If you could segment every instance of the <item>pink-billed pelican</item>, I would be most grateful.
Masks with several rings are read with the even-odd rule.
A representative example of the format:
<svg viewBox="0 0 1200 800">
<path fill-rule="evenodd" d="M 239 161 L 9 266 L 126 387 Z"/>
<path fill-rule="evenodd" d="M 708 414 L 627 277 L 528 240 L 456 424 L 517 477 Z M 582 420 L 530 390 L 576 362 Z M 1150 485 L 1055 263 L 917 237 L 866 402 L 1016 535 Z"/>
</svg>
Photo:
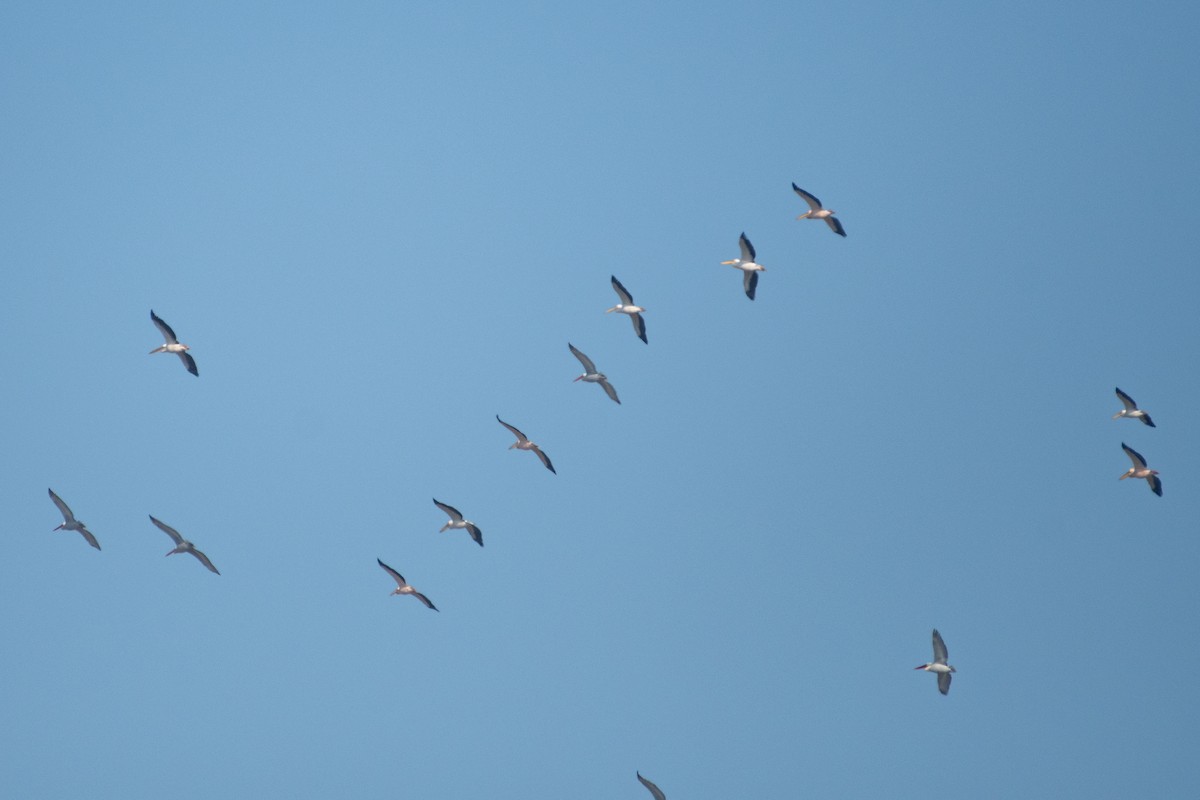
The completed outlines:
<svg viewBox="0 0 1200 800">
<path fill-rule="evenodd" d="M 1124 406 L 1122 410 L 1113 415 L 1113 419 L 1124 417 L 1139 419 L 1146 425 L 1152 427 L 1157 427 L 1151 419 L 1148 413 L 1138 408 L 1136 403 L 1130 396 L 1123 392 L 1118 388 L 1115 389 L 1117 396 Z"/>
<path fill-rule="evenodd" d="M 1149 469 L 1143 456 L 1122 442 L 1122 448 L 1131 460 L 1133 465 L 1128 471 L 1121 475 L 1118 479 L 1132 478 L 1145 479 L 1153 493 L 1162 497 L 1162 487 L 1157 470 Z"/>
<path fill-rule="evenodd" d="M 210 571 L 219 575 L 219 572 L 205 554 L 197 549 L 190 541 L 184 539 L 176 530 L 150 515 L 150 519 L 154 525 L 169 535 L 175 543 L 175 548 L 168 552 L 166 556 L 181 553 L 190 553 Z"/>
<path fill-rule="evenodd" d="M 640 315 L 645 309 L 634 304 L 633 300 L 630 294 L 615 276 L 610 276 L 613 289 L 618 295 L 620 302 L 612 308 L 607 309 L 605 313 L 616 312 L 628 315 L 638 336 L 643 342 L 648 344 L 644 320 Z"/>
<path fill-rule="evenodd" d="M 86 527 L 84 522 L 77 520 L 71 510 L 65 503 L 52 489 L 48 489 L 50 499 L 54 502 L 63 517 L 64 522 L 52 530 L 61 530 L 76 531 L 80 533 L 91 546 L 98 550 L 102 549 L 96 538 Z"/>
<path fill-rule="evenodd" d="M 434 498 L 433 503 L 450 517 L 438 532 L 443 532 L 449 529 L 466 529 L 471 537 L 479 546 L 483 547 L 482 535 L 481 531 L 472 521 L 464 519 L 463 515 L 454 507 L 441 503 Z"/>
<path fill-rule="evenodd" d="M 833 216 L 836 212 L 823 207 L 821 202 L 813 195 L 800 188 L 793 181 L 792 186 L 795 193 L 803 199 L 809 207 L 809 211 L 797 217 L 797 219 L 823 219 L 834 232 L 843 237 L 847 236 L 840 221 Z"/>
<path fill-rule="evenodd" d="M 517 442 L 510 445 L 509 449 L 517 449 L 535 452 L 546 468 L 553 473 L 557 474 L 550 460 L 546 455 L 537 445 L 531 441 L 519 430 L 500 419 L 497 414 L 496 419 L 506 428 L 517 437 Z"/>
<path fill-rule="evenodd" d="M 198 370 L 192 356 L 187 351 L 191 348 L 187 345 L 179 342 L 171 327 L 151 310 L 151 319 L 164 337 L 164 344 L 153 350 L 149 353 L 169 352 L 178 355 L 188 372 L 198 377 Z"/>
<path fill-rule="evenodd" d="M 947 695 L 951 684 L 951 674 L 956 672 L 955 667 L 948 665 L 948 652 L 945 644 L 938 631 L 934 629 L 932 633 L 932 639 L 934 658 L 931 662 L 915 667 L 916 670 L 923 670 L 937 674 L 937 681 L 938 689 L 943 695 Z"/>
<path fill-rule="evenodd" d="M 621 404 L 615 389 L 608 381 L 606 375 L 597 371 L 593 362 L 589 358 L 570 343 L 568 343 L 570 351 L 581 363 L 585 370 L 584 374 L 574 379 L 574 381 L 583 381 L 591 383 L 599 383 L 609 397 L 616 403 Z"/>
<path fill-rule="evenodd" d="M 377 558 L 377 562 L 381 568 L 385 570 L 397 583 L 397 588 L 390 594 L 395 595 L 411 595 L 415 597 L 432 610 L 439 611 L 436 607 L 426 596 L 416 590 L 395 570 Z"/>
<path fill-rule="evenodd" d="M 721 262 L 724 265 L 729 265 L 744 271 L 744 290 L 749 299 L 754 300 L 758 279 L 758 273 L 765 270 L 764 266 L 755 262 L 756 253 L 754 247 L 743 232 L 739 239 L 739 246 L 742 257 Z"/>
<path fill-rule="evenodd" d="M 637 780 L 650 791 L 655 800 L 666 800 L 665 794 L 654 783 L 640 775 L 640 771 L 637 771 Z"/>
</svg>

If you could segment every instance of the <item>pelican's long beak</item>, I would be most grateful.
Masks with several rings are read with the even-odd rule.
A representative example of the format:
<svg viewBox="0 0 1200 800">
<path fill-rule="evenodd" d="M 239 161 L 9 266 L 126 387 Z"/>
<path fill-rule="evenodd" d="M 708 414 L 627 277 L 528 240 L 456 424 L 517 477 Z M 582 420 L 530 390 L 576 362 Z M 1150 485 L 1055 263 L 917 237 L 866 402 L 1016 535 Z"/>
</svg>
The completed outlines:
<svg viewBox="0 0 1200 800">
<path fill-rule="evenodd" d="M 917 670 L 926 670 L 929 665 L 928 664 L 924 664 L 918 666 L 913 669 Z"/>
<path fill-rule="evenodd" d="M 735 260 L 728 260 L 720 262 L 723 265 L 730 265 L 735 263 Z"/>
<path fill-rule="evenodd" d="M 1121 412 L 1117 412 L 1117 413 L 1113 415 L 1112 419 L 1116 419 L 1122 416 L 1123 415 L 1123 411 Z"/>
<path fill-rule="evenodd" d="M 580 380 L 585 376 L 581 375 L 574 379 L 573 378 L 573 382 L 576 382 Z"/>
<path fill-rule="evenodd" d="M 1131 473 L 1132 472 L 1126 472 L 1119 477 L 1119 481 L 1120 480 L 1130 477 Z"/>
<path fill-rule="evenodd" d="M 66 523 L 64 522 L 65 523 L 58 525 L 55 529 L 54 527 L 53 531 L 56 531 L 64 529 Z"/>
<path fill-rule="evenodd" d="M 613 306 L 615 307 L 610 308 L 605 311 L 605 313 L 610 313 L 617 310 L 621 306 Z"/>
</svg>

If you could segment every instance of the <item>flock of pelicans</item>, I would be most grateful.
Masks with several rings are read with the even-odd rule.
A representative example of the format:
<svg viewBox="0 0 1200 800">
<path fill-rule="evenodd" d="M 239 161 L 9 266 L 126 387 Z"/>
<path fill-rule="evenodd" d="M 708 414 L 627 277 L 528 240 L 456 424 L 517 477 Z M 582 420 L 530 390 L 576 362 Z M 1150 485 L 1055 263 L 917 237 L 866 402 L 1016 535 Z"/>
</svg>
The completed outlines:
<svg viewBox="0 0 1200 800">
<path fill-rule="evenodd" d="M 743 231 L 739 238 L 740 257 L 721 262 L 743 271 L 743 289 L 749 299 L 754 301 L 759 275 L 766 267 L 756 262 L 756 251 Z M 932 632 L 933 660 L 914 669 L 935 673 L 940 693 L 947 696 L 955 668 L 948 663 L 948 650 L 940 633 L 935 628 Z M 151 310 L 151 319 L 163 337 L 164 343 L 149 353 L 172 353 L 178 356 L 188 372 L 198 377 L 198 368 L 187 344 L 181 343 L 171 327 Z M 617 312 L 628 316 L 639 339 L 648 344 L 643 307 L 634 304 L 631 292 L 613 275 L 610 282 L 620 301 L 604 313 Z M 824 207 L 818 198 L 793 184 L 792 189 L 808 206 L 810 210 L 796 218 L 824 220 L 834 233 L 846 237 L 845 230 L 833 211 Z M 166 555 L 189 553 L 214 574 L 220 574 L 210 559 L 176 530 L 151 515 L 149 520 L 172 539 L 174 546 Z M 568 343 L 569 350 L 580 362 L 585 372 L 573 380 L 599 384 L 611 400 L 621 404 L 616 390 L 590 358 L 572 344 Z M 1123 449 L 1134 465 L 1119 477 L 1144 479 L 1155 494 L 1162 497 L 1162 486 L 1156 470 L 1149 469 L 1143 456 L 1122 442 Z M 53 530 L 79 531 L 88 544 L 99 550 L 101 544 L 83 522 L 77 519 L 68 505 L 50 488 L 49 496 L 63 517 L 63 522 Z M 483 547 L 482 531 L 475 523 L 467 519 L 455 508 L 434 499 L 434 505 L 449 517 L 439 532 L 454 529 L 466 530 L 474 542 Z M 520 430 L 496 416 L 497 421 L 517 438 L 508 448 L 534 452 L 549 472 L 557 474 L 549 457 Z M 377 558 L 377 563 L 397 583 L 392 595 L 412 595 L 430 609 L 438 610 L 430 599 L 410 585 L 400 573 Z M 1141 409 L 1129 395 L 1116 388 L 1116 394 L 1124 407 L 1112 417 L 1137 419 L 1149 427 L 1156 427 L 1148 413 Z M 636 778 L 658 800 L 665 800 L 665 794 L 653 783 L 638 773 Z"/>
</svg>

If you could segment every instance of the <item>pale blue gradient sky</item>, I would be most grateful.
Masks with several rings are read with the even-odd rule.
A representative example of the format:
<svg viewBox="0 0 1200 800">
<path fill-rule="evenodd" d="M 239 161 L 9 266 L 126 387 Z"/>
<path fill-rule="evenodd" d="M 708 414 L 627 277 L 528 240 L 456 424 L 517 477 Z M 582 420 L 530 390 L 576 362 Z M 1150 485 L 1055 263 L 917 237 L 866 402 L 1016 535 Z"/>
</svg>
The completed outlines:
<svg viewBox="0 0 1200 800">
<path fill-rule="evenodd" d="M 1200 789 L 1198 704 L 1197 297 L 1198 12 L 1190 4 L 1014 3 L 379 4 L 7 4 L 0 8 L 0 265 L 0 356 L 5 368 L 0 584 L 2 795 L 16 797 L 647 798 L 638 769 L 672 798 L 1185 797 Z M 930 659 L 930 628 L 941 629 L 959 672 L 948 698 L 912 666 Z M 728 266 L 744 229 L 767 267 L 753 304 Z M 611 314 L 613 273 L 647 309 L 648 347 Z M 151 307 L 192 346 L 201 377 L 158 355 Z M 1118 478 L 1124 440 L 1162 471 L 1165 497 Z M 839 211 L 849 238 L 801 221 L 793 180 Z M 621 393 L 621 407 L 581 383 L 568 340 L 591 356 Z M 213 558 L 220 578 L 170 548 L 147 514 L 173 525 Z M 441 525 L 432 497 L 457 506 L 484 529 L 485 549 Z M 105 550 L 60 532 L 49 485 L 91 526 Z M 559 475 L 509 447 L 496 413 L 543 445 Z M 1118 384 L 1153 413 L 1158 429 L 1111 419 Z M 376 558 L 395 566 L 442 609 L 395 597 Z"/>
</svg>

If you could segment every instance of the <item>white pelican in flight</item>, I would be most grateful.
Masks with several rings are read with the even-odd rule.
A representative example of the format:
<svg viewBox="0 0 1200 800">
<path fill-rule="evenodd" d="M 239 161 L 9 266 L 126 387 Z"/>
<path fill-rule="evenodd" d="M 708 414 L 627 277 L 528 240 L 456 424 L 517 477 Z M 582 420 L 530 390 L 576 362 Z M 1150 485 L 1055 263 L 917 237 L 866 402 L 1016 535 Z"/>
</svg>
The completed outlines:
<svg viewBox="0 0 1200 800">
<path fill-rule="evenodd" d="M 943 695 L 947 695 L 951 684 L 951 674 L 956 672 L 955 667 L 948 665 L 948 652 L 945 644 L 940 634 L 934 628 L 932 636 L 934 659 L 929 663 L 915 667 L 916 670 L 923 670 L 937 674 L 937 681 L 938 689 Z"/>
<path fill-rule="evenodd" d="M 184 539 L 176 530 L 150 515 L 150 519 L 154 525 L 169 535 L 175 543 L 175 548 L 168 552 L 166 556 L 178 553 L 190 553 L 210 571 L 219 575 L 219 572 L 205 554 L 197 549 L 191 542 Z"/>
<path fill-rule="evenodd" d="M 610 399 L 619 404 L 621 404 L 615 389 L 608 381 L 606 375 L 597 371 L 593 362 L 583 353 L 569 343 L 570 351 L 581 363 L 586 372 L 573 380 L 600 384 Z"/>
<path fill-rule="evenodd" d="M 840 221 L 834 217 L 835 211 L 823 208 L 821 202 L 813 195 L 800 188 L 793 182 L 792 189 L 806 202 L 811 210 L 797 217 L 797 219 L 823 219 L 833 231 L 843 237 L 847 236 Z"/>
<path fill-rule="evenodd" d="M 628 315 L 638 336 L 643 342 L 648 344 L 645 329 L 645 321 L 640 315 L 645 309 L 634 304 L 633 300 L 630 294 L 616 277 L 610 275 L 612 286 L 619 298 L 620 302 L 612 308 L 607 309 L 605 313 L 609 313 L 614 311 Z"/>
<path fill-rule="evenodd" d="M 553 473 L 557 474 L 550 460 L 546 455 L 537 445 L 531 441 L 518 429 L 506 423 L 497 416 L 497 420 L 506 428 L 517 437 L 517 441 L 511 445 L 509 449 L 517 449 L 535 452 L 546 468 Z"/>
<path fill-rule="evenodd" d="M 377 562 L 381 568 L 385 570 L 397 583 L 397 588 L 390 594 L 395 595 L 401 595 L 406 594 L 414 596 L 429 608 L 436 611 L 439 611 L 430 600 L 424 595 L 413 588 L 398 572 L 387 565 L 377 558 Z"/>
<path fill-rule="evenodd" d="M 1121 475 L 1119 479 L 1136 478 L 1147 480 L 1150 489 L 1158 496 L 1162 497 L 1162 487 L 1157 470 L 1148 469 L 1145 459 L 1136 451 L 1122 443 L 1122 448 L 1134 464 L 1127 472 Z"/>
<path fill-rule="evenodd" d="M 1113 419 L 1124 417 L 1139 419 L 1146 425 L 1152 427 L 1157 427 L 1154 423 L 1147 412 L 1138 408 L 1136 403 L 1130 396 L 1123 392 L 1118 387 L 1115 391 L 1117 396 L 1124 406 L 1122 410 L 1113 415 Z"/>
<path fill-rule="evenodd" d="M 636 773 L 638 781 L 650 791 L 655 800 L 666 800 L 665 794 L 654 783 L 640 775 L 640 771 Z"/>
<path fill-rule="evenodd" d="M 198 377 L 198 371 L 193 357 L 187 351 L 191 348 L 187 345 L 179 342 L 171 327 L 151 310 L 151 319 L 164 337 L 164 344 L 149 353 L 153 354 L 163 352 L 175 353 L 182 361 L 188 372 Z"/>
<path fill-rule="evenodd" d="M 471 537 L 479 546 L 483 546 L 481 530 L 470 520 L 466 520 L 458 510 L 451 506 L 442 503 L 433 498 L 433 503 L 451 518 L 445 523 L 439 531 L 439 533 L 450 529 L 466 529 Z"/>
<path fill-rule="evenodd" d="M 764 266 L 755 262 L 755 250 L 743 231 L 740 236 L 739 243 L 741 254 L 740 258 L 720 262 L 744 271 L 744 290 L 749 299 L 754 300 L 758 279 L 758 273 L 765 270 Z"/>
<path fill-rule="evenodd" d="M 65 503 L 52 489 L 48 489 L 50 498 L 63 516 L 64 522 L 52 530 L 66 530 L 79 532 L 93 548 L 100 550 L 101 548 L 97 540 L 91 532 L 86 529 L 85 523 L 76 519 L 71 510 Z"/>
</svg>

